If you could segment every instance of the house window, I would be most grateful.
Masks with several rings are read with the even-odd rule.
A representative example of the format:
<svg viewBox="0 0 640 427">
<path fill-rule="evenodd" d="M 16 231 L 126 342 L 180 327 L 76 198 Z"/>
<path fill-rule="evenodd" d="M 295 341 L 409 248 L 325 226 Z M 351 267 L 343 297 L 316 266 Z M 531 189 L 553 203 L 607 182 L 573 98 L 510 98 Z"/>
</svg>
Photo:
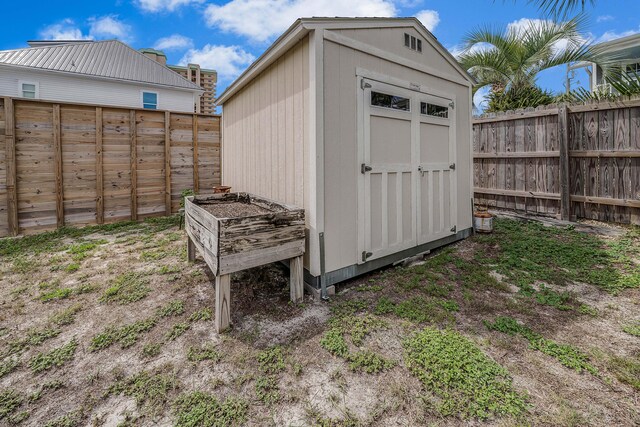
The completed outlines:
<svg viewBox="0 0 640 427">
<path fill-rule="evenodd" d="M 410 111 L 410 99 L 402 97 L 371 91 L 371 105 L 374 106 L 388 108 L 397 110 Z"/>
<path fill-rule="evenodd" d="M 404 46 L 410 49 L 421 53 L 422 51 L 422 40 L 413 36 L 409 35 L 411 34 L 404 33 Z"/>
<path fill-rule="evenodd" d="M 146 109 L 157 109 L 158 107 L 158 94 L 154 92 L 148 92 L 144 91 L 143 93 L 142 91 L 142 100 L 143 108 Z"/>
<path fill-rule="evenodd" d="M 34 82 L 22 82 L 21 80 L 20 85 L 20 93 L 21 97 L 25 98 L 34 99 L 38 98 L 38 84 Z"/>
<path fill-rule="evenodd" d="M 438 105 L 424 102 L 421 102 L 421 114 L 431 116 L 442 118 L 448 118 L 448 107 Z"/>
</svg>

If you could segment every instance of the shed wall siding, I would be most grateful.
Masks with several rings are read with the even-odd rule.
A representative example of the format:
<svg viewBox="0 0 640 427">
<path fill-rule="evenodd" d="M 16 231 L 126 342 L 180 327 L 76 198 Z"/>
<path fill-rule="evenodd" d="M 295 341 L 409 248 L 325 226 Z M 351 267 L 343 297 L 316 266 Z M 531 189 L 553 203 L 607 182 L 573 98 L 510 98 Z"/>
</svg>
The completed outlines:
<svg viewBox="0 0 640 427">
<path fill-rule="evenodd" d="M 457 173 L 458 192 L 457 225 L 459 230 L 471 227 L 471 144 L 469 87 L 450 82 L 326 40 L 324 46 L 324 138 L 325 168 L 324 195 L 326 271 L 330 272 L 357 263 L 358 225 L 358 212 L 357 208 L 358 192 L 357 121 L 357 99 L 360 95 L 356 77 L 356 68 L 360 67 L 370 71 L 431 87 L 439 91 L 455 95 L 456 101 Z M 348 36 L 368 44 L 387 49 L 388 40 L 395 40 L 394 36 L 381 36 L 392 31 L 402 35 L 405 30 L 365 30 L 345 31 Z M 422 62 L 443 72 L 460 74 L 448 63 L 435 50 L 424 43 Z M 391 52 L 400 55 L 415 54 L 402 45 L 402 39 L 393 42 L 396 46 Z"/>
<path fill-rule="evenodd" d="M 56 73 L 4 67 L 0 67 L 0 96 L 20 97 L 19 86 L 19 81 L 31 81 L 39 83 L 39 98 L 43 100 L 74 103 L 78 103 L 137 108 L 142 108 L 141 91 L 146 90 L 158 93 L 158 109 L 190 113 L 194 113 L 194 92 L 186 90 L 176 90 L 133 83 L 124 83 Z"/>
<path fill-rule="evenodd" d="M 243 191 L 308 209 L 304 188 L 305 154 L 308 147 L 309 103 L 309 46 L 307 37 L 297 44 L 238 93 L 224 104 L 223 133 L 223 184 L 233 186 L 232 191 Z"/>
</svg>

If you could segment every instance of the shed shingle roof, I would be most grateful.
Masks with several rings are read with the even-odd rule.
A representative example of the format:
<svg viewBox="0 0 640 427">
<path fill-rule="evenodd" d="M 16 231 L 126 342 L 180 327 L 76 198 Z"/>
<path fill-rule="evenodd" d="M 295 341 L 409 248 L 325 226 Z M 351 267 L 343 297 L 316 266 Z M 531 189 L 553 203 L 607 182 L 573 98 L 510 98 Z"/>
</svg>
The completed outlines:
<svg viewBox="0 0 640 427">
<path fill-rule="evenodd" d="M 74 73 L 87 76 L 153 84 L 193 90 L 202 90 L 201 88 L 163 65 L 147 57 L 118 40 L 107 40 L 103 41 L 70 43 L 66 44 L 0 51 L 0 65 L 18 66 L 51 71 Z"/>
</svg>

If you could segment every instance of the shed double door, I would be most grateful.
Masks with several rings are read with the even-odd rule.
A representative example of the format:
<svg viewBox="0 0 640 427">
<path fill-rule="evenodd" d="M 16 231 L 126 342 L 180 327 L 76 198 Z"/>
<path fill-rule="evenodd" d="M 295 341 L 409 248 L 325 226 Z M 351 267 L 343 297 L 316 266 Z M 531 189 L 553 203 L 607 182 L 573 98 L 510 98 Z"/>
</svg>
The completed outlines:
<svg viewBox="0 0 640 427">
<path fill-rule="evenodd" d="M 360 157 L 359 218 L 361 222 L 359 230 L 359 262 L 363 263 L 429 242 L 455 233 L 455 129 L 451 99 L 439 97 L 397 86 L 366 79 L 360 79 L 360 104 L 361 135 L 359 139 Z"/>
</svg>

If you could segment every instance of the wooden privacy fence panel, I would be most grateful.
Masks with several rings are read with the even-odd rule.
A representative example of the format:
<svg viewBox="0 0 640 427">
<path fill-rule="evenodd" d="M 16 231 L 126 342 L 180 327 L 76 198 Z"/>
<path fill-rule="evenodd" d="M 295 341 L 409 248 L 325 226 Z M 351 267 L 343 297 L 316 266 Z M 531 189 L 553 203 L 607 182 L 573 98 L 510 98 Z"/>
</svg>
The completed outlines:
<svg viewBox="0 0 640 427">
<path fill-rule="evenodd" d="M 212 193 L 213 186 L 220 184 L 220 117 L 158 111 L 56 103 L 0 98 L 0 236 L 41 231 L 65 225 L 82 225 L 158 216 L 178 212 L 182 190 L 193 189 L 203 194 Z"/>
<path fill-rule="evenodd" d="M 552 106 L 481 117 L 474 120 L 473 129 L 474 169 L 475 204 L 569 219 L 585 218 L 624 223 L 640 223 L 640 100 L 630 100 L 608 103 Z"/>
</svg>

